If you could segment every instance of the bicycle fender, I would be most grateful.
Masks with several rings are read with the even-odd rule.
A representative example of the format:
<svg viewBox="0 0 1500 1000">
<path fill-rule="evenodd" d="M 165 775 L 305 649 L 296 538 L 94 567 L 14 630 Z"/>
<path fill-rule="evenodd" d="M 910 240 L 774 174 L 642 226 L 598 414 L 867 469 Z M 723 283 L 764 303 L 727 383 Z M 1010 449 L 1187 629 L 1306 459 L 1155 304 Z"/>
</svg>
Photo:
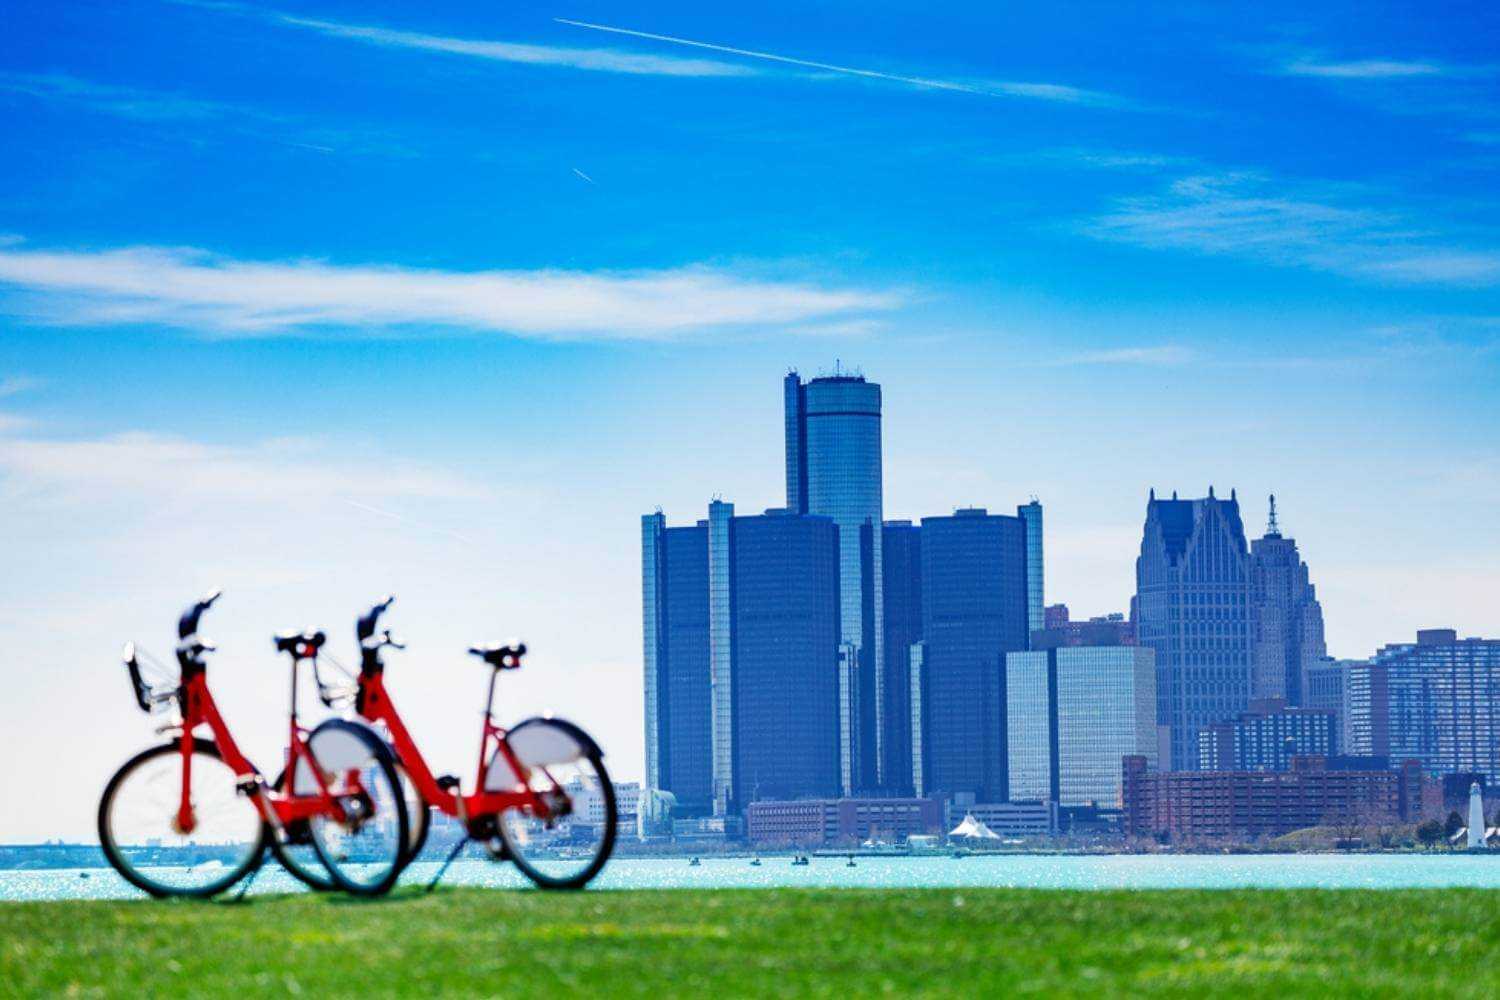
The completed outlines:
<svg viewBox="0 0 1500 1000">
<path fill-rule="evenodd" d="M 333 772 L 361 769 L 374 760 L 383 760 L 394 763 L 392 751 L 376 730 L 366 723 L 348 719 L 334 718 L 325 721 L 315 728 L 308 738 L 308 744 L 314 758 L 324 772 Z M 299 758 L 293 785 L 294 795 L 316 795 L 320 790 L 305 758 Z"/>
<path fill-rule="evenodd" d="M 512 752 L 524 766 L 545 766 L 565 763 L 585 758 L 603 758 L 603 752 L 589 735 L 579 727 L 563 719 L 547 717 L 533 717 L 520 723 L 508 731 L 506 740 Z M 519 781 L 505 756 L 497 751 L 492 757 L 487 768 L 484 785 L 487 791 L 512 789 Z"/>
</svg>

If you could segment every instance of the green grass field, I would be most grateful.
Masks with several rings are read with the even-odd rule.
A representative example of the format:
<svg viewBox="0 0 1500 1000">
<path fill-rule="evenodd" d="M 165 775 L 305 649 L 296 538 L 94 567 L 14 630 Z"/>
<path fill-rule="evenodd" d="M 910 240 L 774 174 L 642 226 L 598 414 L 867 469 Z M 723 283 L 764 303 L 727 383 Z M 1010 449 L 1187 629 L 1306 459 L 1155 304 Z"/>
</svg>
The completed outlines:
<svg viewBox="0 0 1500 1000">
<path fill-rule="evenodd" d="M 1482 891 L 1283 891 L 753 890 L 545 893 L 466 889 L 423 896 L 408 891 L 377 903 L 308 895 L 256 898 L 243 903 L 77 902 L 0 904 L 0 995 L 351 995 L 578 994 L 676 996 L 696 994 L 861 996 L 870 994 L 1203 993 L 1386 995 L 1488 994 L 1500 965 L 1500 895 Z"/>
</svg>

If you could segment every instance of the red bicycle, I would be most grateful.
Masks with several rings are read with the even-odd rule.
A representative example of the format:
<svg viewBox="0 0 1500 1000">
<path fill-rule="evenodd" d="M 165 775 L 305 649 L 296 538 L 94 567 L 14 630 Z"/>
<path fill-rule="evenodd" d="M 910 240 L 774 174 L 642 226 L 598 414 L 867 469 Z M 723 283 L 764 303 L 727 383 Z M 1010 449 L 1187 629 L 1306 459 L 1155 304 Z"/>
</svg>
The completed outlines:
<svg viewBox="0 0 1500 1000">
<path fill-rule="evenodd" d="M 298 665 L 316 658 L 325 638 L 321 632 L 278 635 L 275 648 L 292 656 L 292 695 L 286 770 L 274 789 L 241 753 L 219 711 L 207 684 L 205 656 L 215 647 L 197 634 L 200 617 L 220 597 L 217 591 L 183 612 L 178 625 L 177 678 L 161 677 L 148 684 L 134 643 L 126 645 L 124 657 L 139 707 L 147 713 L 174 712 L 174 717 L 158 730 L 169 739 L 134 756 L 119 769 L 106 786 L 98 810 L 98 833 L 107 860 L 126 880 L 154 896 L 212 896 L 226 890 L 260 866 L 267 845 L 289 870 L 305 879 L 320 878 L 354 894 L 375 895 L 388 891 L 405 865 L 411 826 L 391 750 L 369 726 L 351 720 L 330 719 L 310 731 L 299 725 L 296 701 Z M 289 787 L 282 787 L 286 773 L 293 775 Z M 315 862 L 305 858 L 309 846 Z"/>
<path fill-rule="evenodd" d="M 538 886 L 551 889 L 581 889 L 603 868 L 613 849 L 617 831 L 615 792 L 596 742 L 579 727 L 562 719 L 535 716 L 507 729 L 495 724 L 493 705 L 497 678 L 502 671 L 519 668 L 527 648 L 518 642 L 469 649 L 491 668 L 473 792 L 462 793 L 458 777 L 434 775 L 411 737 L 386 688 L 381 652 L 384 647 L 405 648 L 386 630 L 376 635 L 377 621 L 395 599 L 389 597 L 359 618 L 356 631 L 361 651 L 361 667 L 353 694 L 358 715 L 385 727 L 417 801 L 409 854 L 414 857 L 426 840 L 430 806 L 458 819 L 465 832 L 431 882 L 433 886 L 469 840 L 481 842 L 495 861 L 510 860 Z"/>
</svg>

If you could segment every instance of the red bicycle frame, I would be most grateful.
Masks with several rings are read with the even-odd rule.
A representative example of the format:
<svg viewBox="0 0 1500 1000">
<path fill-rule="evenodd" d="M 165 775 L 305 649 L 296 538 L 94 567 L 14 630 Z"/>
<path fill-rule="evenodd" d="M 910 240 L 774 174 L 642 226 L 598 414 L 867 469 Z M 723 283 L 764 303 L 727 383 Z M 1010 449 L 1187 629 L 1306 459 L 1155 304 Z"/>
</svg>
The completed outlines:
<svg viewBox="0 0 1500 1000">
<path fill-rule="evenodd" d="M 324 814 L 343 818 L 343 808 L 332 793 L 307 744 L 308 731 L 298 724 L 294 706 L 289 725 L 289 747 L 286 790 L 278 794 L 269 791 L 257 769 L 240 751 L 220 713 L 209 689 L 204 672 L 198 669 L 184 679 L 181 690 L 182 723 L 180 741 L 182 760 L 182 789 L 176 822 L 181 833 L 190 833 L 196 825 L 191 799 L 191 769 L 195 738 L 192 733 L 200 726 L 207 726 L 223 760 L 236 775 L 242 788 L 252 799 L 263 820 L 281 835 L 286 824 Z M 314 795 L 297 795 L 294 789 L 298 763 L 305 760 L 319 787 Z M 351 779 L 357 783 L 357 774 L 350 774 Z"/>
<path fill-rule="evenodd" d="M 525 777 L 530 769 L 521 763 L 506 740 L 506 730 L 494 722 L 492 709 L 494 682 L 493 675 L 484 719 L 473 793 L 466 795 L 449 790 L 439 783 L 420 752 L 386 691 L 382 671 L 361 670 L 359 677 L 359 690 L 356 703 L 358 712 L 367 720 L 383 722 L 388 729 L 398 757 L 424 801 L 444 813 L 457 818 L 473 833 L 472 824 L 478 818 L 496 815 L 507 809 L 524 809 L 540 820 L 550 819 L 553 813 L 546 800 L 523 782 L 510 791 L 488 791 L 484 789 L 486 764 L 490 757 L 491 744 L 502 755 L 514 775 Z"/>
</svg>

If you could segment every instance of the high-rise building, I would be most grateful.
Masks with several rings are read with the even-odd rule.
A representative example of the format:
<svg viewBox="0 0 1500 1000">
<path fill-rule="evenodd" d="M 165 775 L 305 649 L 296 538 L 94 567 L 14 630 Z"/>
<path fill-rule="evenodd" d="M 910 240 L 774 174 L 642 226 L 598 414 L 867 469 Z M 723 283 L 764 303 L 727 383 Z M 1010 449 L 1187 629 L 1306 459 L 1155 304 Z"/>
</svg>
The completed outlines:
<svg viewBox="0 0 1500 1000">
<path fill-rule="evenodd" d="M 1378 727 L 1383 720 L 1389 743 L 1388 755 L 1394 760 L 1418 759 L 1431 774 L 1474 772 L 1493 778 L 1500 774 L 1500 639 L 1459 638 L 1453 629 L 1419 630 L 1416 643 L 1390 644 L 1377 652 L 1369 672 L 1384 675 L 1385 696 L 1382 700 L 1377 686 L 1367 700 Z"/>
<path fill-rule="evenodd" d="M 1207 727 L 1199 731 L 1199 769 L 1222 771 L 1286 771 L 1294 757 L 1314 754 L 1326 757 L 1338 753 L 1334 712 L 1288 706 L 1283 699 L 1253 700 L 1248 710 L 1232 720 Z"/>
<path fill-rule="evenodd" d="M 859 771 L 852 780 L 859 790 L 884 786 L 886 711 L 883 621 L 881 387 L 859 375 L 837 373 L 803 382 L 795 371 L 784 379 L 787 509 L 794 513 L 831 517 L 839 528 L 841 633 L 843 643 L 852 648 L 860 689 L 852 693 L 864 707 L 870 725 L 861 727 L 861 746 L 851 755 Z"/>
<path fill-rule="evenodd" d="M 1111 810 L 1121 808 L 1121 757 L 1140 754 L 1155 765 L 1158 750 L 1154 653 L 1147 647 L 1118 645 L 1090 646 L 1067 645 L 1006 654 L 1006 678 L 1009 793 L 1011 801 L 1046 800 L 1064 807 L 1094 806 Z"/>
<path fill-rule="evenodd" d="M 1170 760 L 1162 765 L 1175 770 L 1191 770 L 1197 765 L 1197 734 L 1200 729 L 1244 711 L 1250 701 L 1252 676 L 1249 555 L 1237 498 L 1217 499 L 1211 487 L 1206 498 L 1160 500 L 1151 492 L 1137 570 L 1137 588 L 1131 611 L 1139 643 L 1156 651 L 1158 723 L 1169 728 Z"/>
<path fill-rule="evenodd" d="M 1308 672 L 1320 665 L 1326 656 L 1322 610 L 1305 562 L 1301 559 L 1295 540 L 1282 535 L 1277 520 L 1274 494 L 1269 501 L 1269 519 L 1266 534 L 1251 544 L 1251 618 L 1254 631 L 1253 697 L 1264 699 L 1280 698 L 1295 706 L 1304 704 Z"/>
<path fill-rule="evenodd" d="M 642 552 L 645 659 L 646 786 L 674 794 L 677 813 L 684 816 L 706 815 L 710 811 L 712 792 L 711 713 L 709 657 L 708 521 L 689 527 L 667 528 L 665 516 L 659 512 L 642 517 Z"/>
<path fill-rule="evenodd" d="M 911 683 L 920 689 L 921 718 L 915 722 L 922 766 L 921 794 L 943 796 L 966 793 L 982 803 L 1007 800 L 1006 730 L 1004 654 L 1026 649 L 1029 624 L 1027 523 L 1022 516 L 991 515 L 983 508 L 958 509 L 952 516 L 923 518 L 921 525 L 922 667 Z"/>
<path fill-rule="evenodd" d="M 921 596 L 921 528 L 909 521 L 886 521 L 883 528 L 884 616 L 884 643 L 886 711 L 886 728 L 884 736 L 886 786 L 890 793 L 900 795 L 912 794 L 911 662 L 912 646 L 920 641 L 922 633 Z"/>
<path fill-rule="evenodd" d="M 733 776 L 728 811 L 737 811 L 754 800 L 839 795 L 838 755 L 839 723 L 837 699 L 839 560 L 837 527 L 830 518 L 792 515 L 775 509 L 761 516 L 735 517 L 729 522 L 730 589 L 727 631 L 730 643 L 733 744 Z"/>
<path fill-rule="evenodd" d="M 1348 753 L 1350 744 L 1346 708 L 1346 689 L 1349 670 L 1364 661 L 1340 660 L 1327 657 L 1309 669 L 1305 676 L 1302 694 L 1303 707 L 1326 711 L 1334 714 L 1334 734 L 1339 753 Z"/>
<path fill-rule="evenodd" d="M 645 637 L 647 787 L 674 793 L 681 815 L 732 815 L 754 799 L 836 795 L 840 792 L 838 674 L 839 641 L 838 530 L 832 519 L 768 511 L 762 516 L 736 517 L 731 503 L 711 502 L 707 519 L 692 527 L 669 528 L 660 512 L 643 518 L 643 598 Z"/>
</svg>

